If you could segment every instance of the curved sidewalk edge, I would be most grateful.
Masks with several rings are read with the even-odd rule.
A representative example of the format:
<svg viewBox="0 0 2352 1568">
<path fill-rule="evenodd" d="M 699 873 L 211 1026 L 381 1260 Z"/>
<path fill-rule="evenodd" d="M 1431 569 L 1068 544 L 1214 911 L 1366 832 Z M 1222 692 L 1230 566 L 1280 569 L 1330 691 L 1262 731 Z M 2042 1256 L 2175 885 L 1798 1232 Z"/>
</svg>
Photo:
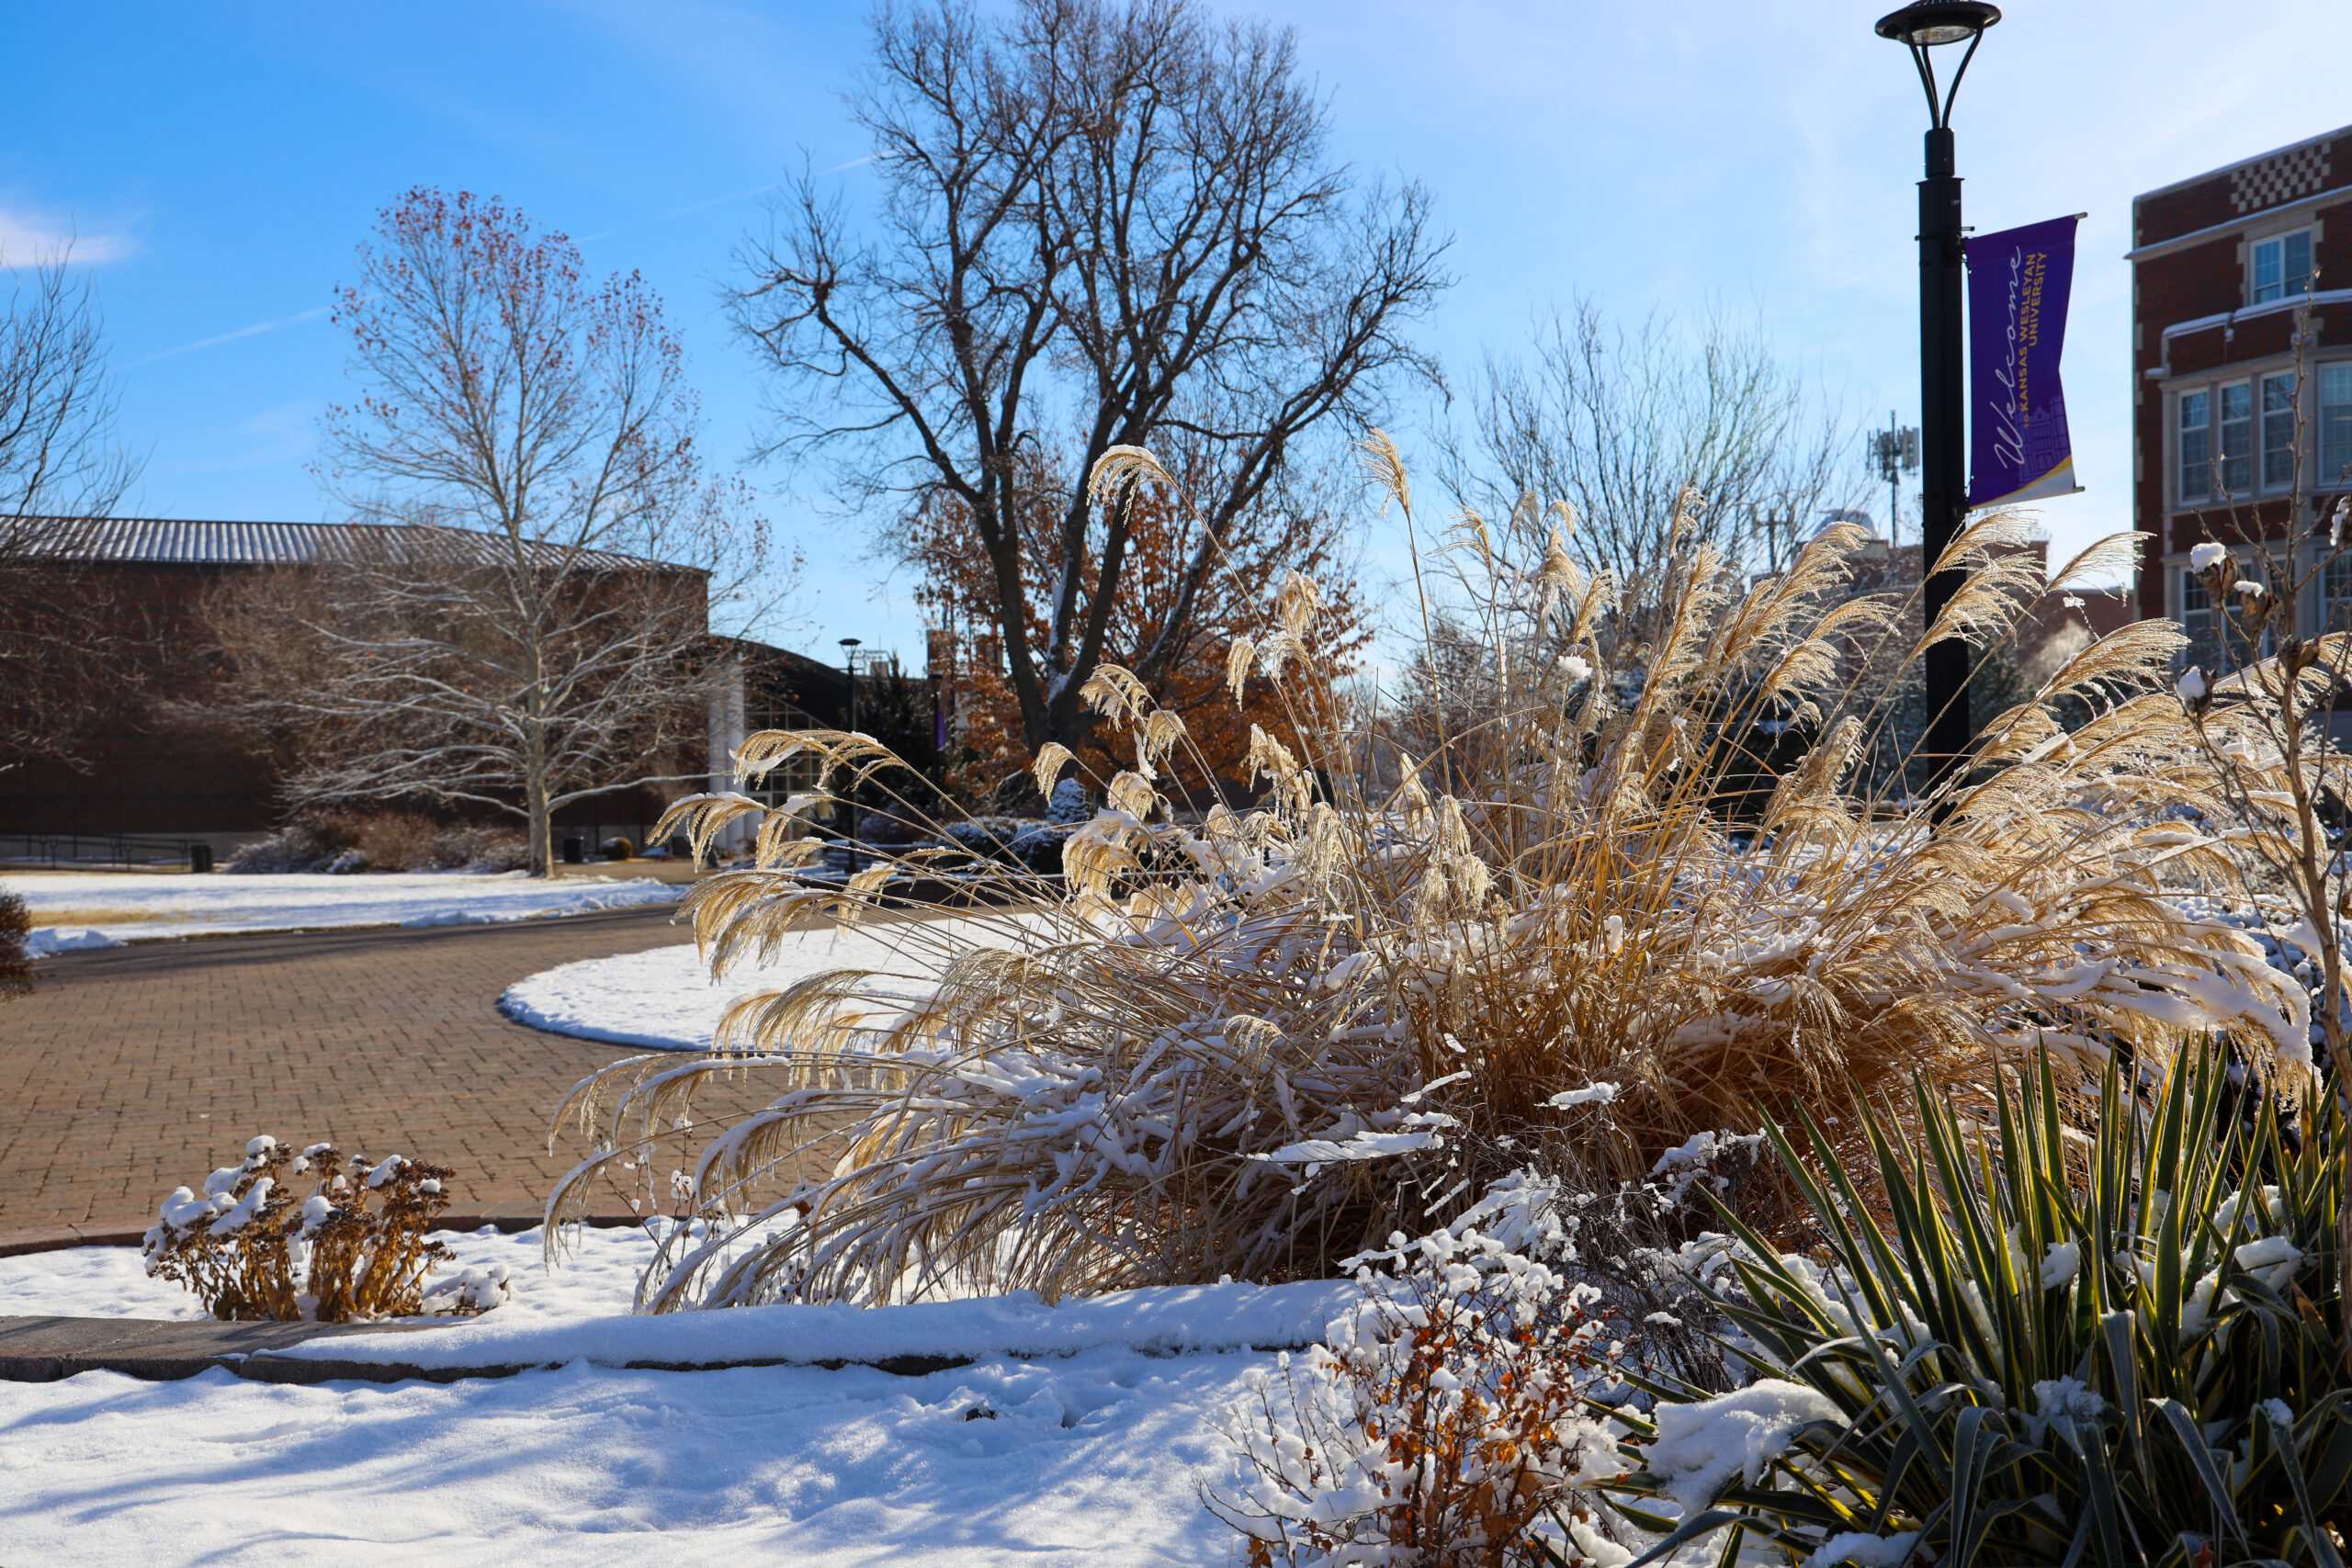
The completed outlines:
<svg viewBox="0 0 2352 1568">
<path fill-rule="evenodd" d="M 775 1366 L 837 1369 L 853 1365 L 916 1377 L 993 1359 L 1036 1359 L 1117 1348 L 1156 1356 L 1299 1349 L 1324 1337 L 1329 1324 L 1362 1294 L 1351 1281 L 1314 1281 L 1269 1286 L 1234 1285 L 1148 1288 L 1047 1305 L 1032 1294 L 879 1307 L 775 1305 L 666 1314 L 610 1316 L 562 1323 L 501 1324 L 496 1316 L 367 1325 L 47 1317 L 0 1318 L 0 1381 L 48 1382 L 101 1370 L 149 1380 L 175 1380 L 218 1368 L 252 1381 L 284 1382 L 458 1381 L 583 1363 L 612 1369 L 677 1371 Z"/>
</svg>

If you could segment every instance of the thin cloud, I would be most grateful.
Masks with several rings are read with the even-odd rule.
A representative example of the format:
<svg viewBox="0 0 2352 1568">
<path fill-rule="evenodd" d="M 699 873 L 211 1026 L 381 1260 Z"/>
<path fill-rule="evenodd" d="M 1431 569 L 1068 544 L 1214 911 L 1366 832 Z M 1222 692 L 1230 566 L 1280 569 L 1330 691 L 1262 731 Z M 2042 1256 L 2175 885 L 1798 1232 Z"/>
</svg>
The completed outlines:
<svg viewBox="0 0 2352 1568">
<path fill-rule="evenodd" d="M 39 265 L 65 260 L 82 265 L 98 265 L 123 259 L 135 251 L 137 243 L 128 234 L 117 232 L 81 233 L 70 220 L 62 222 L 19 209 L 0 207 L 0 260 L 10 265 Z"/>
<path fill-rule="evenodd" d="M 322 306 L 286 317 L 255 323 L 223 333 L 175 347 L 130 362 L 126 368 L 141 366 L 267 333 L 281 327 L 316 320 L 329 313 L 331 307 Z"/>
</svg>

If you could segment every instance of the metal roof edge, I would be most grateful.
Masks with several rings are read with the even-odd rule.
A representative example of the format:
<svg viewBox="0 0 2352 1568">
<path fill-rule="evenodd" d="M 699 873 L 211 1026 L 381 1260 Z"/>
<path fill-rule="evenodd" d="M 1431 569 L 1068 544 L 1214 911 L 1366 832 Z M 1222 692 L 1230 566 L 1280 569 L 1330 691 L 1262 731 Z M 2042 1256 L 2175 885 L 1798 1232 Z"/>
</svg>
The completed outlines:
<svg viewBox="0 0 2352 1568">
<path fill-rule="evenodd" d="M 363 533 L 395 536 L 418 525 L 316 521 L 297 523 L 249 520 L 30 514 L 0 521 L 0 536 L 12 527 L 75 532 L 80 537 L 58 550 L 37 552 L 48 558 L 120 565 L 180 566 L 257 566 L 313 564 L 320 548 Z M 635 556 L 610 549 L 582 546 L 576 551 L 585 559 L 708 577 L 709 568 Z M 204 548 L 173 547 L 169 536 L 176 531 L 193 535 L 216 534 L 220 542 Z M 439 533 L 486 541 L 501 537 L 485 530 L 448 527 Z M 576 547 L 553 541 L 535 541 L 537 548 L 562 553 Z"/>
</svg>

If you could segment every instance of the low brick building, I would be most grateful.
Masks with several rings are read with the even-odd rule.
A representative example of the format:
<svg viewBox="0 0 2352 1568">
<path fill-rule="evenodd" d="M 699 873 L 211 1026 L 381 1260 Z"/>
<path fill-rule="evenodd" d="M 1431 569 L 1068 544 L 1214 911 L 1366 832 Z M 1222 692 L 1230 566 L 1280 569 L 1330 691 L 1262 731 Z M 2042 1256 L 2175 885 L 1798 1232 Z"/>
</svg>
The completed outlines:
<svg viewBox="0 0 2352 1568">
<path fill-rule="evenodd" d="M 40 760 L 0 772 L 0 840 L 35 835 L 139 836 L 205 843 L 218 854 L 268 833 L 285 815 L 276 795 L 279 763 L 264 750 L 204 721 L 200 703 L 214 657 L 202 610 L 210 589 L 240 575 L 313 566 L 407 532 L 389 525 L 142 519 L 44 519 L 1 570 L 50 574 L 58 592 L 87 595 L 111 631 L 118 699 L 90 714 L 74 740 L 77 763 Z M 845 675 L 813 660 L 760 644 L 713 638 L 713 650 L 736 661 L 738 692 L 711 705 L 712 769 L 722 771 L 724 745 L 744 724 L 791 728 L 837 724 L 843 716 Z M 677 786 L 626 792 L 577 803 L 557 813 L 558 833 L 597 840 L 617 832 L 641 843 Z M 702 574 L 690 568 L 612 555 L 594 562 L 601 569 L 675 576 L 679 592 L 702 594 Z M 507 547 L 492 536 L 433 529 L 434 547 L 464 555 Z"/>
</svg>

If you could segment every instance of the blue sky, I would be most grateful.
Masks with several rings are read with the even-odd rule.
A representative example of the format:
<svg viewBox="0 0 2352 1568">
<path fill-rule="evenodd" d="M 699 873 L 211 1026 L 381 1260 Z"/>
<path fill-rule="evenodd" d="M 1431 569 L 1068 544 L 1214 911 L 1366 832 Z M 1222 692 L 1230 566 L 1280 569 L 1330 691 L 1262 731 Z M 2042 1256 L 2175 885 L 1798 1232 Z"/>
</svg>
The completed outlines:
<svg viewBox="0 0 2352 1568">
<path fill-rule="evenodd" d="M 324 309 L 374 211 L 415 182 L 497 194 L 579 239 L 594 269 L 639 268 L 662 293 L 689 345 L 716 454 L 746 455 L 762 423 L 762 380 L 718 312 L 733 245 L 761 219 L 763 190 L 806 159 L 859 197 L 865 148 L 838 97 L 864 50 L 862 5 L 552 4 L 508 0 L 496 6 L 48 6 L 11 10 L 16 77 L 0 106 L 0 246 L 20 262 L 69 232 L 100 289 L 124 388 L 124 434 L 150 457 L 136 509 L 164 516 L 310 519 L 329 514 L 309 467 L 323 407 L 345 394 L 343 349 Z M 1781 353 L 1861 418 L 1916 417 L 1915 194 L 1924 104 L 1902 51 L 1870 35 L 1877 4 L 1349 3 L 1265 0 L 1247 8 L 1297 26 L 1306 64 L 1333 95 L 1337 153 L 1366 171 L 1419 177 L 1433 188 L 1459 279 L 1425 337 L 1457 372 L 1525 338 L 1532 313 L 1583 291 L 1628 318 L 1654 307 L 1758 314 Z M 2129 523 L 2129 200 L 2134 193 L 2346 123 L 2352 47 L 2338 0 L 2243 7 L 2099 0 L 2018 0 L 1979 52 L 1955 116 L 1971 221 L 1983 231 L 2086 209 L 2064 368 L 2084 494 L 2049 503 L 2044 519 L 2060 550 Z M 861 534 L 776 470 L 747 469 L 811 560 L 803 618 L 782 640 L 828 652 L 842 634 L 918 652 L 922 637 L 905 584 L 878 584 Z M 1408 456 L 1437 409 L 1399 410 Z M 1374 564 L 1396 559 L 1386 532 L 1371 539 Z"/>
</svg>

